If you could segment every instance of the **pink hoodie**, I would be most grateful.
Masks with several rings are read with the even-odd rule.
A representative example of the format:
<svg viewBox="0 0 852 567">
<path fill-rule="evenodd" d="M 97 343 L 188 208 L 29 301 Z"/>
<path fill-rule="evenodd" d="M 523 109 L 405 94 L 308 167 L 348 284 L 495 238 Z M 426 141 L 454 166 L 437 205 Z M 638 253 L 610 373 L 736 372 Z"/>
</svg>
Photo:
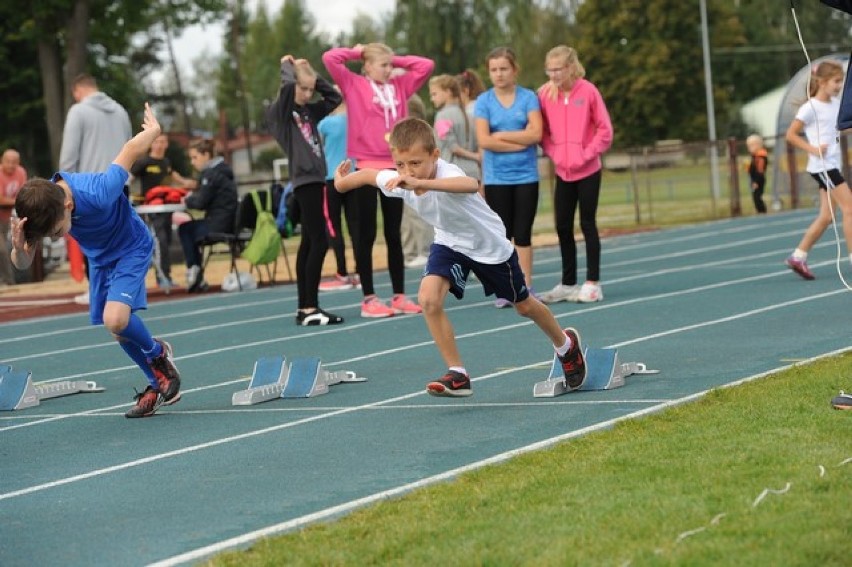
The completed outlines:
<svg viewBox="0 0 852 567">
<path fill-rule="evenodd" d="M 541 144 L 544 151 L 554 162 L 557 175 L 565 181 L 574 181 L 585 178 L 601 169 L 602 165 L 600 157 L 612 144 L 613 130 L 606 106 L 597 88 L 590 82 L 581 78 L 575 82 L 569 94 L 559 90 L 555 101 L 540 92 L 539 97 L 543 119 L 543 132 Z"/>
<path fill-rule="evenodd" d="M 379 90 L 378 94 L 368 78 L 347 68 L 346 61 L 361 61 L 360 51 L 350 48 L 333 48 L 323 54 L 322 59 L 330 75 L 341 90 L 347 106 L 347 155 L 355 159 L 359 167 L 375 167 L 384 168 L 393 167 L 387 136 L 395 123 L 408 115 L 407 99 L 426 82 L 434 67 L 433 60 L 417 56 L 393 56 L 391 61 L 394 67 L 405 69 L 406 73 L 392 76 L 386 85 L 376 85 Z M 392 98 L 395 114 L 381 105 L 380 95 Z"/>
</svg>

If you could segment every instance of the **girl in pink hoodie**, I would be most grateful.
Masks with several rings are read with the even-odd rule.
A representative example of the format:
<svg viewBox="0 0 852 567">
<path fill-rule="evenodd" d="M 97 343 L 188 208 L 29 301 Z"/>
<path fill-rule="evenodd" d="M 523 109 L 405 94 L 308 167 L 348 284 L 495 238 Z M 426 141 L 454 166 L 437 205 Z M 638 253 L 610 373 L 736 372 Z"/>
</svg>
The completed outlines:
<svg viewBox="0 0 852 567">
<path fill-rule="evenodd" d="M 604 299 L 600 282 L 600 242 L 596 221 L 596 215 L 601 184 L 602 155 L 612 144 L 613 130 L 606 106 L 597 88 L 584 78 L 585 72 L 574 49 L 561 45 L 550 50 L 546 56 L 545 67 L 550 80 L 541 87 L 538 93 L 543 120 L 542 148 L 555 164 L 556 184 L 554 195 L 555 224 L 559 240 L 562 260 L 562 279 L 551 291 L 542 294 L 541 299 L 546 303 L 565 301 L 594 302 Z M 587 261 L 587 278 L 582 286 L 577 286 L 577 263 L 574 233 L 574 216 L 579 203 L 580 224 L 585 240 Z"/>
<path fill-rule="evenodd" d="M 322 59 L 329 73 L 341 90 L 347 106 L 347 155 L 355 160 L 358 168 L 395 169 L 388 141 L 393 126 L 408 114 L 407 101 L 426 81 L 434 68 L 434 62 L 426 58 L 415 56 L 397 56 L 385 44 L 371 43 L 350 48 L 334 48 L 324 53 Z M 376 187 L 365 186 L 355 190 L 356 209 L 358 213 L 358 240 L 354 248 L 364 298 L 361 309 L 361 317 L 386 317 L 402 313 L 421 313 L 421 308 L 404 295 L 404 259 L 400 235 L 403 201 L 381 195 L 381 205 L 384 223 L 384 234 L 388 251 L 388 265 L 394 295 L 389 306 L 376 297 L 373 281 L 372 251 L 377 229 L 376 217 L 377 199 L 380 193 Z M 363 61 L 363 75 L 347 69 L 346 62 Z"/>
</svg>

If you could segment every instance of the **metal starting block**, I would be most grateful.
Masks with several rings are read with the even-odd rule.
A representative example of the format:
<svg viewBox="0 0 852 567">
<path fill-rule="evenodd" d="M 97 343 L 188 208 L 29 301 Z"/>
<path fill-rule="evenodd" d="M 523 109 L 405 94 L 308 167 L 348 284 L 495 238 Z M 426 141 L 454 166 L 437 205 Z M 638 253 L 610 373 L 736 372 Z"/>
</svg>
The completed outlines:
<svg viewBox="0 0 852 567">
<path fill-rule="evenodd" d="M 639 374 L 647 375 L 659 373 L 659 370 L 649 370 L 644 363 L 636 362 L 620 363 L 616 348 L 585 348 L 584 353 L 587 371 L 587 375 L 583 385 L 579 390 L 583 391 L 594 390 L 605 390 L 619 388 L 625 384 L 625 378 L 630 375 Z M 556 397 L 569 392 L 564 380 L 564 376 L 560 361 L 555 354 L 548 379 L 534 385 L 533 397 Z"/>
<path fill-rule="evenodd" d="M 365 382 L 367 378 L 359 377 L 353 371 L 327 371 L 322 368 L 321 360 L 316 357 L 294 358 L 288 366 L 284 356 L 261 357 L 255 364 L 248 389 L 232 394 L 232 405 L 252 405 L 278 398 L 303 398 L 319 396 L 328 392 L 330 386 L 341 383 L 350 383 Z"/>
<path fill-rule="evenodd" d="M 0 411 L 13 411 L 38 406 L 42 400 L 79 393 L 103 392 L 105 388 L 99 387 L 94 381 L 65 381 L 34 385 L 30 371 L 14 371 L 11 366 L 0 365 Z"/>
</svg>

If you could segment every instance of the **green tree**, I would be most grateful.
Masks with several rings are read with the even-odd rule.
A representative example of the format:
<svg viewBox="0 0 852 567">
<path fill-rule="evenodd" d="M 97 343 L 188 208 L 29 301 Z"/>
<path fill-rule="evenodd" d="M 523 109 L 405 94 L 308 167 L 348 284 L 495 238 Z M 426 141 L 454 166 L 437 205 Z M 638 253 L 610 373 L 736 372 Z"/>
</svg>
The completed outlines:
<svg viewBox="0 0 852 567">
<path fill-rule="evenodd" d="M 606 102 L 614 124 L 616 145 L 648 144 L 660 139 L 675 138 L 694 140 L 707 138 L 707 124 L 704 100 L 704 81 L 699 8 L 697 3 L 674 0 L 600 0 L 583 3 L 577 14 L 579 34 L 576 46 L 587 71 L 587 77 L 598 86 Z M 711 45 L 736 45 L 742 42 L 742 30 L 728 3 L 713 2 L 708 8 L 712 30 Z M 717 84 L 714 88 L 714 98 L 717 115 L 724 116 L 729 111 L 730 93 Z"/>
</svg>

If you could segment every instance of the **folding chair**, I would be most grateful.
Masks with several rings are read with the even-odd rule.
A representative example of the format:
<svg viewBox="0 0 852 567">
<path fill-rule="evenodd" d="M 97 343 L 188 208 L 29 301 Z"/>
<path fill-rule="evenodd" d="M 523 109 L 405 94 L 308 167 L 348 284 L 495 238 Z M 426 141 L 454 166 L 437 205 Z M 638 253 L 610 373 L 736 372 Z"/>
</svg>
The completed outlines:
<svg viewBox="0 0 852 567">
<path fill-rule="evenodd" d="M 242 250 L 250 239 L 252 233 L 246 230 L 244 226 L 240 224 L 241 213 L 239 204 L 234 216 L 234 231 L 230 233 L 222 232 L 211 232 L 201 241 L 202 253 L 204 259 L 202 269 L 206 269 L 211 257 L 215 254 L 225 253 L 229 255 L 230 263 L 230 272 L 234 274 L 237 279 L 239 289 L 242 290 L 241 282 L 239 278 L 239 272 L 236 261 L 240 256 Z M 220 249 L 224 245 L 225 250 Z"/>
</svg>

